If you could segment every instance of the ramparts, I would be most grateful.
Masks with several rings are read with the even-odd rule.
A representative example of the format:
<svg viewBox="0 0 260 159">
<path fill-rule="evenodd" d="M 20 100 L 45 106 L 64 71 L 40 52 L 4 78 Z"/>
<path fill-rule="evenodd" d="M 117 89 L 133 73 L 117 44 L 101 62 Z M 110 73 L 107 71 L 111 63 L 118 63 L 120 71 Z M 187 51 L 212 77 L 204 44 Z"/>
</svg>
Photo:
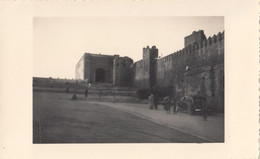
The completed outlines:
<svg viewBox="0 0 260 159">
<path fill-rule="evenodd" d="M 224 32 L 220 33 L 220 31 L 217 35 L 213 35 L 213 37 L 210 37 L 202 41 L 198 41 L 192 45 L 189 45 L 181 50 L 175 52 L 157 60 L 156 62 L 157 68 L 157 75 L 156 84 L 163 87 L 171 86 L 174 84 L 172 81 L 178 82 L 179 81 L 184 80 L 184 74 L 186 71 L 186 66 L 190 70 L 197 67 L 204 66 L 211 66 L 213 67 L 217 65 L 225 63 L 224 62 Z"/>
<path fill-rule="evenodd" d="M 184 96 L 199 96 L 205 98 L 210 106 L 217 111 L 222 112 L 224 111 L 224 32 L 220 32 L 216 35 L 206 38 L 202 29 L 198 31 L 194 31 L 191 35 L 186 36 L 184 42 L 184 48 L 180 50 L 161 58 L 158 58 L 158 49 L 154 46 L 150 47 L 148 46 L 143 48 L 143 57 L 141 60 L 134 63 L 132 59 L 128 57 L 121 57 L 118 55 L 110 56 L 106 55 L 85 53 L 79 62 L 76 67 L 76 79 L 81 79 L 91 83 L 108 83 L 118 87 L 132 87 L 154 91 L 157 95 L 170 96 L 177 101 Z"/>
<path fill-rule="evenodd" d="M 206 38 L 203 31 L 198 31 L 185 38 L 185 45 L 187 46 L 180 50 L 159 59 L 155 56 L 151 56 L 147 61 L 147 58 L 134 63 L 134 86 L 144 88 L 170 88 L 173 90 L 167 95 L 173 96 L 176 100 L 185 95 L 194 96 L 201 96 L 206 98 L 217 111 L 224 112 L 224 32 L 220 32 L 212 37 Z M 153 73 L 145 67 L 147 65 L 154 69 Z M 147 81 L 151 81 L 152 77 L 154 79 L 153 83 L 147 84 Z M 145 50 L 143 57 L 149 56 Z"/>
</svg>

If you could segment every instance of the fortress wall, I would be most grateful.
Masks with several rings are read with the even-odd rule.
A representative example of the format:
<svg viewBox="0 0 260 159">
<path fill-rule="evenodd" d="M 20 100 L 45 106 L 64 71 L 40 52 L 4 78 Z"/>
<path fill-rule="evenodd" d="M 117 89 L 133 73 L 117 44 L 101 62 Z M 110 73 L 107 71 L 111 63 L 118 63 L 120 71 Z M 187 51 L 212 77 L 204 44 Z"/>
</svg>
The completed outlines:
<svg viewBox="0 0 260 159">
<path fill-rule="evenodd" d="M 156 72 L 156 85 L 161 86 L 165 85 L 164 84 L 165 74 L 165 67 L 164 58 L 160 58 L 162 59 L 157 59 L 156 62 L 156 69 L 157 67 Z"/>
<path fill-rule="evenodd" d="M 134 70 L 133 73 L 134 78 L 132 79 L 134 80 L 133 85 L 136 87 L 144 88 L 148 88 L 153 87 L 156 83 L 156 60 L 155 60 L 158 56 L 158 49 L 154 46 L 153 45 L 151 49 L 148 45 L 146 48 L 143 48 L 143 59 L 140 61 L 135 62 L 133 69 Z"/>
<path fill-rule="evenodd" d="M 121 67 L 122 65 L 120 72 L 121 70 L 120 75 L 121 75 L 120 78 L 120 86 L 131 86 L 132 84 L 132 69 L 131 67 L 133 63 L 133 60 L 132 59 L 127 57 L 123 57 L 121 63 Z"/>
<path fill-rule="evenodd" d="M 205 37 L 203 31 L 194 32 L 185 38 L 185 48 L 164 57 L 158 59 L 158 50 L 154 45 L 151 49 L 150 47 L 143 48 L 143 59 L 134 63 L 129 57 L 120 57 L 117 55 L 113 56 L 93 54 L 86 53 L 79 62 L 76 67 L 76 79 L 84 78 L 89 82 L 95 82 L 95 73 L 98 68 L 103 68 L 106 73 L 106 82 L 110 82 L 117 86 L 133 86 L 141 88 L 151 88 L 155 87 L 160 88 L 173 88 L 169 95 L 178 99 L 184 95 L 193 96 L 201 96 L 205 97 L 210 105 L 214 107 L 215 110 L 224 112 L 224 32 L 218 34 L 208 38 Z"/>
<path fill-rule="evenodd" d="M 79 61 L 76 66 L 75 74 L 75 78 L 78 79 L 82 79 L 83 81 L 84 77 L 84 66 L 85 58 L 84 60 L 85 56 L 83 55 Z"/>
<path fill-rule="evenodd" d="M 134 71 L 133 70 L 134 74 L 133 72 L 134 76 L 134 81 L 133 83 L 135 87 L 142 87 L 146 84 L 144 84 L 145 82 L 144 73 L 144 69 L 142 68 L 144 68 L 143 64 L 144 66 L 143 62 L 144 64 L 143 60 L 142 60 L 135 62 L 133 69 Z"/>
<path fill-rule="evenodd" d="M 149 77 L 148 66 L 148 60 L 142 60 L 140 61 L 139 61 L 135 63 L 133 68 L 134 70 L 134 81 L 133 83 L 135 87 L 145 88 L 149 88 L 149 81 L 150 83 L 149 79 L 150 75 Z"/>
<path fill-rule="evenodd" d="M 214 68 L 214 78 L 215 76 L 214 83 L 215 88 L 214 91 L 214 97 L 215 111 L 220 112 L 224 112 L 224 96 L 225 98 L 224 91 L 224 65 L 220 65 L 215 67 Z"/>
<path fill-rule="evenodd" d="M 85 55 L 85 60 L 84 58 L 85 63 L 84 78 L 87 82 L 91 82 L 91 80 L 94 80 L 92 79 L 94 75 L 91 73 L 91 62 L 90 61 L 91 55 L 87 53 Z"/>
<path fill-rule="evenodd" d="M 114 56 L 103 55 L 95 54 L 86 54 L 85 67 L 85 74 L 86 74 L 85 78 L 88 79 L 88 82 L 95 82 L 95 74 L 97 69 L 101 68 L 105 70 L 106 74 L 106 82 L 108 83 L 112 83 L 113 81 L 113 64 Z"/>
<path fill-rule="evenodd" d="M 208 99 L 209 103 L 219 111 L 224 111 L 224 32 L 208 38 L 202 41 L 199 41 L 188 46 L 165 57 L 156 60 L 156 87 L 167 87 L 172 86 L 176 90 L 171 93 L 175 98 L 179 98 L 185 95 L 192 95 L 190 96 L 198 95 L 203 96 Z"/>
<path fill-rule="evenodd" d="M 224 41 L 221 37 L 223 33 L 221 33 L 217 35 L 219 36 L 213 36 L 213 38 L 209 37 L 209 38 L 199 43 L 194 44 L 184 48 L 160 59 L 157 59 L 157 81 L 157 85 L 161 86 L 165 86 L 172 85 L 172 81 L 176 82 L 182 80 L 184 80 L 184 74 L 186 71 L 186 65 L 190 69 L 202 66 L 211 66 L 213 67 L 221 63 L 224 63 Z"/>
<path fill-rule="evenodd" d="M 174 78 L 174 61 L 172 59 L 172 54 L 160 59 L 157 59 L 156 62 L 156 68 L 157 66 L 156 75 L 156 86 L 164 87 L 173 86 L 173 82 L 172 82 Z"/>
<path fill-rule="evenodd" d="M 119 56 L 116 56 L 113 61 L 113 85 L 116 86 L 120 86 L 120 62 L 119 64 L 120 60 Z"/>
<path fill-rule="evenodd" d="M 131 67 L 133 63 L 133 60 L 131 58 L 127 57 L 119 57 L 119 56 L 114 59 L 114 71 L 113 76 L 114 76 L 113 80 L 113 84 L 116 86 L 131 86 L 132 84 L 132 69 Z"/>
<path fill-rule="evenodd" d="M 143 80 L 142 83 L 141 87 L 144 88 L 149 88 L 150 86 L 151 75 L 150 77 L 151 69 L 151 62 L 150 64 L 151 56 L 151 52 L 149 46 L 145 47 L 147 48 L 143 48 L 143 57 L 142 68 L 141 66 L 142 71 L 140 72 L 142 72 L 141 76 L 143 76 L 142 79 Z"/>
</svg>

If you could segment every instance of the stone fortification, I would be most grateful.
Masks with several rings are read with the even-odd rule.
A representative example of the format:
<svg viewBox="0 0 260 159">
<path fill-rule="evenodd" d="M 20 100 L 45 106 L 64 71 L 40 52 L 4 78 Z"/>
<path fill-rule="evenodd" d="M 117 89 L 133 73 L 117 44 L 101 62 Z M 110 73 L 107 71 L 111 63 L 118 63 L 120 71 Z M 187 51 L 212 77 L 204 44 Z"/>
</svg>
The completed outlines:
<svg viewBox="0 0 260 159">
<path fill-rule="evenodd" d="M 142 60 L 135 63 L 135 77 L 134 86 L 139 87 L 146 88 L 147 86 L 148 77 L 153 81 L 153 85 L 150 85 L 150 88 L 154 87 L 157 88 L 173 88 L 169 95 L 177 99 L 185 95 L 192 96 L 201 96 L 206 98 L 213 106 L 218 111 L 224 111 L 224 32 L 218 34 L 208 38 L 205 36 L 203 31 L 198 31 L 185 38 L 185 47 L 181 50 L 177 51 L 162 58 L 156 59 L 155 57 L 152 63 L 148 61 L 150 68 L 154 68 L 154 73 L 149 72 L 145 66 L 145 59 Z M 146 72 L 146 75 L 143 73 Z"/>
<path fill-rule="evenodd" d="M 158 50 L 155 46 L 143 48 L 143 57 L 141 60 L 134 63 L 132 59 L 128 57 L 120 57 L 116 55 L 113 56 L 87 53 L 81 58 L 76 67 L 76 79 L 83 79 L 90 83 L 97 82 L 111 83 L 115 86 L 128 86 L 145 89 L 171 89 L 167 93 L 167 95 L 171 96 L 177 100 L 184 96 L 200 96 L 206 98 L 209 104 L 217 111 L 224 112 L 224 32 L 216 34 L 211 37 L 206 38 L 203 30 L 195 31 L 190 35 L 185 37 L 184 44 L 184 48 L 180 50 L 161 58 L 158 58 Z"/>
</svg>

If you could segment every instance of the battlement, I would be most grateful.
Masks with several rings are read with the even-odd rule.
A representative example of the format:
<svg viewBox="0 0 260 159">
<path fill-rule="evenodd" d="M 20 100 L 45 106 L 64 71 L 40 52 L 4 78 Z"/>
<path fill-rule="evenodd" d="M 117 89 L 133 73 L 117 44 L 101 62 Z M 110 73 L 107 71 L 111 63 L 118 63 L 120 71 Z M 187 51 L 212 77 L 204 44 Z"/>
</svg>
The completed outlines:
<svg viewBox="0 0 260 159">
<path fill-rule="evenodd" d="M 158 48 L 157 50 L 156 46 L 152 46 L 151 49 L 148 45 L 146 48 L 144 46 L 143 51 L 143 59 L 154 59 L 158 57 Z"/>
<path fill-rule="evenodd" d="M 133 60 L 130 58 L 126 56 L 122 57 L 115 57 L 114 62 L 117 67 L 122 67 L 120 66 L 127 67 L 128 67 L 133 64 Z"/>
<path fill-rule="evenodd" d="M 214 109 L 220 111 L 224 111 L 224 31 L 212 36 L 206 37 L 203 30 L 199 30 L 184 38 L 185 46 L 181 49 L 174 52 L 162 58 L 158 58 L 158 49 L 154 46 L 147 46 L 143 48 L 143 58 L 140 60 L 135 62 L 130 58 L 125 56 L 121 57 L 118 55 L 106 55 L 85 53 L 76 66 L 76 79 L 82 79 L 84 82 L 112 84 L 117 87 L 130 86 L 138 88 L 155 90 L 160 89 L 164 91 L 164 95 L 171 96 L 177 99 L 185 95 L 193 96 L 196 95 L 203 96 Z M 165 91 L 165 88 L 169 88 L 171 91 Z"/>
<path fill-rule="evenodd" d="M 193 31 L 191 35 L 185 37 L 184 44 L 185 48 L 186 47 L 189 45 L 193 45 L 195 43 L 202 41 L 206 39 L 206 37 L 203 30 L 198 30 L 200 31 Z"/>
<path fill-rule="evenodd" d="M 219 43 L 223 41 L 224 39 L 224 31 L 222 32 L 220 32 L 216 35 L 215 33 L 211 38 L 211 36 L 207 38 L 202 41 L 200 41 L 194 42 L 191 46 L 191 44 L 185 47 L 184 48 L 173 53 L 161 58 L 162 60 L 163 58 L 164 62 L 168 62 L 182 57 L 186 57 L 188 55 L 195 54 L 193 53 L 200 52 L 201 49 L 205 49 L 209 48 L 213 45 L 217 43 Z"/>
<path fill-rule="evenodd" d="M 149 46 L 143 47 L 143 50 L 159 50 L 156 48 L 157 47 L 153 45 L 151 48 Z"/>
</svg>

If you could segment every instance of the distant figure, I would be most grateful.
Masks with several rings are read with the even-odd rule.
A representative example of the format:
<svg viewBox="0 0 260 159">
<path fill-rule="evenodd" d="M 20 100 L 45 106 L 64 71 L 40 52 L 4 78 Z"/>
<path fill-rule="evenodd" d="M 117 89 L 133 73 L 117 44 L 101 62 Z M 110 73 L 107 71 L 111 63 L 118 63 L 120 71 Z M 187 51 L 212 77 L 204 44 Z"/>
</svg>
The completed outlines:
<svg viewBox="0 0 260 159">
<path fill-rule="evenodd" d="M 170 98 L 168 98 L 166 102 L 166 107 L 165 107 L 168 114 L 170 114 L 171 102 Z"/>
<path fill-rule="evenodd" d="M 76 101 L 77 99 L 77 95 L 75 94 L 73 94 L 72 100 Z"/>
<path fill-rule="evenodd" d="M 149 102 L 151 111 L 153 108 L 154 110 L 154 95 L 152 93 L 149 97 Z"/>
<path fill-rule="evenodd" d="M 169 115 L 170 113 L 171 103 L 172 105 L 170 97 L 169 98 L 168 96 L 164 98 L 164 108 Z"/>
<path fill-rule="evenodd" d="M 89 83 L 88 85 L 89 89 L 91 87 L 91 83 Z"/>
<path fill-rule="evenodd" d="M 159 99 L 158 96 L 155 96 L 154 98 L 154 102 L 155 110 L 159 109 L 158 108 Z"/>
<path fill-rule="evenodd" d="M 85 98 L 87 98 L 88 94 L 88 89 L 86 87 L 85 94 Z"/>
<path fill-rule="evenodd" d="M 177 102 L 173 101 L 172 100 L 173 112 L 175 115 L 177 112 Z"/>
<path fill-rule="evenodd" d="M 176 113 L 180 112 L 181 111 L 179 106 L 179 102 L 177 102 L 179 101 L 175 102 L 176 108 Z"/>
</svg>

